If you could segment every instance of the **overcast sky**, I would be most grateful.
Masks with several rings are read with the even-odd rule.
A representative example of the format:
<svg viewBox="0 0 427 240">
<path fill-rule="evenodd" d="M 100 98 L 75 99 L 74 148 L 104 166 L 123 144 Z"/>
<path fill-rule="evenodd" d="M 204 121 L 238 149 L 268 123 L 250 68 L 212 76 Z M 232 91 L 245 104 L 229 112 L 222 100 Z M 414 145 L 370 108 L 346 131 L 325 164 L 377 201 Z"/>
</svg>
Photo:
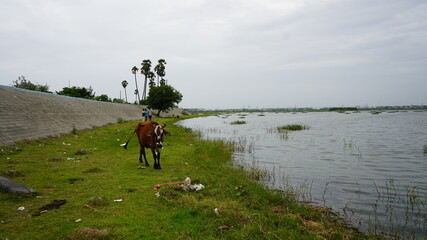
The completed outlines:
<svg viewBox="0 0 427 240">
<path fill-rule="evenodd" d="M 421 0 L 176 0 L 136 1 L 80 0 L 0 0 L 0 85 L 11 85 L 21 74 L 34 83 L 50 85 L 50 91 L 58 91 L 67 86 L 92 87 L 97 95 L 106 94 L 112 98 L 125 97 L 121 82 L 126 79 L 129 83 L 127 88 L 128 100 L 134 101 L 135 82 L 130 69 L 134 66 L 140 67 L 143 59 L 150 59 L 155 65 L 160 57 L 166 60 L 166 77 L 168 83 L 183 94 L 183 100 L 178 106 L 188 108 L 295 107 L 356 106 L 427 104 L 427 0 Z M 143 75 L 137 74 L 138 86 L 142 87 Z"/>
</svg>

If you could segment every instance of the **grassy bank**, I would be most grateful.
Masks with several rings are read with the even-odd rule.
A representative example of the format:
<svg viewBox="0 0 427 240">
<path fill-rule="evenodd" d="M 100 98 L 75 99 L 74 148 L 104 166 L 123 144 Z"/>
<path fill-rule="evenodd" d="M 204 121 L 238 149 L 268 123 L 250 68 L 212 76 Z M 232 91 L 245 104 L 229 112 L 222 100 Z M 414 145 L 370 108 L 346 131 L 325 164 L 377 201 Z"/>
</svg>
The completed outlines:
<svg viewBox="0 0 427 240">
<path fill-rule="evenodd" d="M 159 123 L 168 123 L 166 129 L 172 132 L 172 136 L 165 138 L 165 148 L 162 153 L 162 170 L 155 170 L 151 167 L 142 168 L 138 160 L 139 147 L 136 138 L 132 138 L 127 151 L 118 146 L 129 138 L 137 122 L 126 122 L 85 131 L 77 131 L 77 135 L 71 134 L 63 137 L 22 143 L 0 150 L 0 174 L 37 190 L 38 194 L 34 196 L 18 196 L 0 192 L 0 239 L 219 239 L 365 239 L 342 224 L 340 219 L 333 214 L 323 209 L 298 204 L 293 197 L 282 192 L 268 190 L 247 176 L 245 171 L 231 162 L 231 146 L 221 142 L 208 142 L 198 140 L 190 130 L 171 124 L 177 119 L 160 119 Z M 206 188 L 196 192 L 186 192 L 173 185 L 163 186 L 156 190 L 152 189 L 155 184 L 182 181 L 189 176 L 193 183 L 202 183 Z M 43 207 L 55 200 L 67 200 L 60 208 L 43 211 Z M 153 166 L 152 153 L 148 153 L 148 160 Z M 16 210 L 21 206 L 25 207 L 24 211 Z"/>
</svg>

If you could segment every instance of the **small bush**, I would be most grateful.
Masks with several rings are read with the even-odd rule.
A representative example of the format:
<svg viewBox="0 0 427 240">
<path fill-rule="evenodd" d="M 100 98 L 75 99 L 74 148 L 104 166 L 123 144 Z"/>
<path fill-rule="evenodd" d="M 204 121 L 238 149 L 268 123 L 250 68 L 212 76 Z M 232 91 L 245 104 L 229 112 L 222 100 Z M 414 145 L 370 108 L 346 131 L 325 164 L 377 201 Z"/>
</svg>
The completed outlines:
<svg viewBox="0 0 427 240">
<path fill-rule="evenodd" d="M 75 135 L 78 135 L 77 130 L 77 129 L 74 124 L 72 127 L 72 129 L 71 133 Z"/>
<path fill-rule="evenodd" d="M 120 124 L 125 122 L 125 120 L 124 119 L 119 117 L 118 119 L 117 117 L 117 123 Z"/>
</svg>

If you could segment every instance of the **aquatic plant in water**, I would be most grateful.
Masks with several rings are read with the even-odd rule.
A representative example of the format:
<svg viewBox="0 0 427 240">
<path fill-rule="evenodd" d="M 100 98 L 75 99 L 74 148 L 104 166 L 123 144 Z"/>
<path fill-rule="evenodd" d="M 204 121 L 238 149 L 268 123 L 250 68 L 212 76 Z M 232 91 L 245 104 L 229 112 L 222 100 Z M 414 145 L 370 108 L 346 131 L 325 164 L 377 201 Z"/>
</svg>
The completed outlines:
<svg viewBox="0 0 427 240">
<path fill-rule="evenodd" d="M 234 121 L 229 124 L 233 125 L 237 125 L 246 124 L 246 121 Z"/>
<path fill-rule="evenodd" d="M 277 127 L 278 132 L 294 131 L 303 130 L 309 129 L 309 127 L 305 125 L 293 124 L 288 124 L 290 125 L 281 126 Z"/>
</svg>

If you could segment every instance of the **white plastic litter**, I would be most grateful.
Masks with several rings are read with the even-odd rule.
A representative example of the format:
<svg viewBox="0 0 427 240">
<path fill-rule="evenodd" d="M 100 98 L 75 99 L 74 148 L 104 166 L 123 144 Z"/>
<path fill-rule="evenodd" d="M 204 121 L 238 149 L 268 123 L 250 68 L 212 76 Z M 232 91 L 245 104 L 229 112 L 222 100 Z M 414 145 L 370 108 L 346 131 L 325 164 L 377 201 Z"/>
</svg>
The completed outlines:
<svg viewBox="0 0 427 240">
<path fill-rule="evenodd" d="M 219 216 L 219 212 L 218 208 L 216 208 L 215 207 L 214 212 L 217 216 Z"/>
<path fill-rule="evenodd" d="M 25 210 L 25 207 L 24 206 L 18 207 L 17 211 L 18 210 L 21 211 Z"/>
<path fill-rule="evenodd" d="M 119 145 L 122 146 L 122 147 L 126 145 L 126 143 L 121 144 Z"/>
<path fill-rule="evenodd" d="M 185 191 L 189 191 L 193 190 L 198 191 L 205 188 L 205 186 L 201 184 L 197 184 L 191 185 L 191 180 L 188 176 L 184 181 L 183 188 Z"/>
<path fill-rule="evenodd" d="M 113 201 L 115 202 L 122 202 L 124 200 L 120 199 L 116 199 L 116 200 Z"/>
</svg>

